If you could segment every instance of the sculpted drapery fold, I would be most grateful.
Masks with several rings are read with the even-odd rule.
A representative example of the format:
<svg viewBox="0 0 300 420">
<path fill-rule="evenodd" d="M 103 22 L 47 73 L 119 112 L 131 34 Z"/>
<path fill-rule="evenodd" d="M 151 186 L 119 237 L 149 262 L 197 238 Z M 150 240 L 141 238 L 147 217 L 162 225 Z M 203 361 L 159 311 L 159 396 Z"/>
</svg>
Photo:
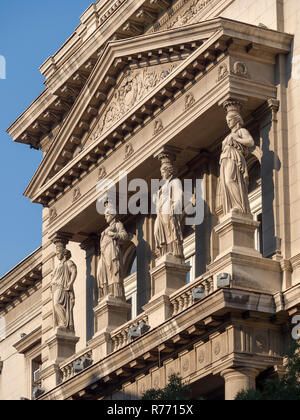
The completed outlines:
<svg viewBox="0 0 300 420">
<path fill-rule="evenodd" d="M 161 173 L 164 183 L 160 189 L 157 196 L 157 217 L 155 222 L 154 231 L 157 257 L 162 257 L 168 254 L 170 254 L 183 260 L 184 259 L 183 246 L 183 234 L 181 225 L 182 213 L 182 202 L 183 194 L 182 183 L 176 176 L 176 169 L 174 166 L 175 156 L 170 153 L 161 153 L 158 157 L 161 162 Z"/>
<path fill-rule="evenodd" d="M 73 286 L 77 276 L 77 268 L 75 264 L 71 259 L 71 252 L 66 249 L 64 244 L 60 242 L 56 242 L 56 255 L 60 263 L 56 267 L 52 275 L 51 288 L 53 305 L 54 329 L 58 328 L 62 328 L 70 332 L 74 332 L 74 321 L 73 312 L 75 304 L 75 295 Z"/>
<path fill-rule="evenodd" d="M 101 254 L 97 274 L 97 279 L 99 295 L 99 299 L 102 299 L 107 296 L 112 296 L 120 299 L 124 301 L 125 299 L 125 294 L 123 280 L 123 271 L 121 249 L 121 243 L 130 239 L 128 234 L 125 229 L 123 224 L 118 220 L 116 215 L 108 213 L 105 216 L 106 220 L 109 225 L 101 234 L 100 247 Z"/>
<path fill-rule="evenodd" d="M 222 146 L 222 151 L 220 159 L 220 172 L 219 193 L 224 215 L 228 214 L 233 210 L 245 214 L 251 214 L 248 193 L 249 178 L 246 160 L 248 149 L 254 146 L 254 141 L 250 133 L 244 127 L 244 122 L 240 112 L 241 106 L 238 102 L 229 100 L 224 104 L 227 114 L 227 123 L 231 133 L 224 139 Z"/>
</svg>

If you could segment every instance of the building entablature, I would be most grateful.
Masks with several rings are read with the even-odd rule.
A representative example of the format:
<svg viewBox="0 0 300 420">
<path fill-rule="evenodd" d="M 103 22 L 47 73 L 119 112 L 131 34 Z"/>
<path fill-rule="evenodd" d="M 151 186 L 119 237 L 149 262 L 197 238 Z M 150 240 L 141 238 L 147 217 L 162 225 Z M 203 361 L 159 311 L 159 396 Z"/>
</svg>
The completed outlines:
<svg viewBox="0 0 300 420">
<path fill-rule="evenodd" d="M 137 165 L 152 157 L 154 150 L 165 144 L 175 142 L 178 147 L 187 148 L 183 138 L 184 129 L 196 122 L 201 124 L 201 115 L 206 115 L 211 110 L 218 113 L 216 107 L 230 97 L 237 98 L 245 102 L 245 112 L 248 117 L 269 98 L 276 98 L 277 94 L 274 78 L 275 55 L 289 52 L 292 36 L 223 19 L 216 20 L 174 30 L 174 47 L 170 46 L 169 34 L 160 33 L 131 40 L 111 42 L 106 49 L 106 53 L 99 62 L 58 135 L 54 144 L 42 163 L 26 192 L 31 199 L 51 208 L 57 202 L 57 207 L 66 206 L 61 203 L 67 196 L 68 206 L 74 201 L 68 196 L 79 197 L 83 201 L 86 197 L 78 183 L 91 185 L 87 178 L 93 179 L 93 190 L 88 192 L 90 203 L 97 201 L 95 185 L 104 169 L 105 177 L 115 173 L 115 162 L 122 162 L 120 169 L 130 173 L 133 161 Z M 153 68 L 159 68 L 164 75 L 154 89 L 146 89 L 145 96 L 141 95 L 138 102 L 126 108 L 126 112 L 108 119 L 115 94 L 119 94 L 127 74 L 123 69 L 127 68 L 140 73 L 143 68 L 152 68 L 150 64 L 152 57 L 154 61 Z M 203 139 L 203 149 L 213 146 L 207 143 L 207 137 L 213 143 L 224 131 L 223 124 L 213 132 L 205 135 L 206 144 Z M 136 156 L 139 149 L 144 151 L 139 154 L 139 163 Z M 166 59 L 166 63 L 159 57 L 161 53 Z M 149 155 L 145 154 L 149 144 Z M 152 46 L 157 42 L 157 50 Z M 148 46 L 151 37 L 151 48 Z M 177 135 L 174 141 L 175 128 Z"/>
<path fill-rule="evenodd" d="M 171 373 L 178 373 L 185 379 L 192 383 L 208 375 L 219 375 L 226 369 L 246 366 L 251 358 L 251 366 L 259 371 L 282 364 L 282 350 L 284 345 L 281 338 L 281 329 L 286 326 L 289 320 L 288 308 L 281 309 L 273 295 L 231 288 L 215 290 L 201 301 L 191 303 L 186 308 L 183 304 L 180 310 L 173 305 L 173 316 L 163 324 L 151 329 L 141 337 L 133 341 L 128 338 L 128 331 L 131 325 L 137 324 L 142 320 L 147 321 L 147 312 L 110 334 L 113 339 L 117 334 L 124 339 L 123 343 L 114 349 L 110 355 L 95 362 L 99 342 L 94 339 L 85 351 L 61 363 L 61 382 L 59 386 L 42 396 L 42 399 L 101 399 L 118 391 L 124 390 L 124 385 L 130 383 L 138 384 L 138 377 L 148 377 L 147 389 L 156 387 L 155 379 L 157 372 L 160 379 L 159 386 L 164 386 Z M 78 374 L 74 374 L 74 362 L 86 358 L 90 361 L 85 370 Z M 140 397 L 142 393 L 136 389 L 134 394 Z"/>
<path fill-rule="evenodd" d="M 40 248 L 33 253 L 9 272 L 1 278 L 0 287 L 0 313 L 3 311 L 7 312 L 11 308 L 13 307 L 16 301 L 20 302 L 35 290 L 35 288 L 41 286 L 42 278 L 42 248 Z"/>
</svg>

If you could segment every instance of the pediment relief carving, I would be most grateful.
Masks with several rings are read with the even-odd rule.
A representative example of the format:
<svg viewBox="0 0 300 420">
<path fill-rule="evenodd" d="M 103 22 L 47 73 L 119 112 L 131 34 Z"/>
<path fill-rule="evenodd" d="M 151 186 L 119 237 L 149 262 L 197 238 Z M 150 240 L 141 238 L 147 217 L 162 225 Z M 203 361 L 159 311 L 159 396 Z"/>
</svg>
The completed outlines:
<svg viewBox="0 0 300 420">
<path fill-rule="evenodd" d="M 167 63 L 167 64 L 135 69 L 135 70 L 127 70 L 114 92 L 91 135 L 88 139 L 84 147 L 86 147 L 97 140 L 100 136 L 108 130 L 121 119 L 128 112 L 136 105 L 144 99 L 147 95 L 149 93 L 156 88 L 158 84 L 168 77 L 177 67 L 178 63 Z"/>
<path fill-rule="evenodd" d="M 185 0 L 181 0 L 176 3 L 159 21 L 154 24 L 148 32 L 153 32 L 170 29 L 177 28 L 186 25 L 190 24 L 196 20 L 197 15 L 201 12 L 207 7 L 212 5 L 217 0 L 191 0 L 189 1 Z"/>
</svg>

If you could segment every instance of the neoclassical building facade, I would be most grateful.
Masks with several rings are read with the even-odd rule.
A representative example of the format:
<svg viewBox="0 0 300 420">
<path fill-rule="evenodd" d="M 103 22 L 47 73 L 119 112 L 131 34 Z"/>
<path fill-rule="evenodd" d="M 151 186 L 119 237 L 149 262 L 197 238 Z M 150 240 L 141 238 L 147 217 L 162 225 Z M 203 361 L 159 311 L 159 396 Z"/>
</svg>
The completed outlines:
<svg viewBox="0 0 300 420">
<path fill-rule="evenodd" d="M 40 68 L 45 80 L 45 90 L 8 130 L 13 140 L 43 152 L 43 160 L 24 193 L 32 202 L 43 207 L 43 226 L 41 247 L 0 279 L 0 399 L 81 400 L 137 400 L 147 389 L 164 387 L 172 373 L 177 373 L 190 385 L 194 399 L 232 400 L 240 390 L 258 387 L 264 378 L 284 373 L 284 355 L 292 340 L 293 319 L 300 311 L 300 118 L 300 57 L 299 2 L 291 0 L 107 0 L 94 3 L 87 9 L 74 33 L 54 56 L 50 57 Z M 186 185 L 190 185 L 189 209 L 177 210 Z M 154 210 L 151 189 L 154 180 L 163 180 L 156 196 Z M 148 208 L 145 212 L 129 211 L 127 203 Z M 108 178 L 118 193 L 112 205 Z M 140 186 L 148 187 L 147 195 L 139 193 Z M 169 211 L 164 211 L 166 195 L 169 199 Z M 198 216 L 193 219 L 192 205 Z"/>
</svg>

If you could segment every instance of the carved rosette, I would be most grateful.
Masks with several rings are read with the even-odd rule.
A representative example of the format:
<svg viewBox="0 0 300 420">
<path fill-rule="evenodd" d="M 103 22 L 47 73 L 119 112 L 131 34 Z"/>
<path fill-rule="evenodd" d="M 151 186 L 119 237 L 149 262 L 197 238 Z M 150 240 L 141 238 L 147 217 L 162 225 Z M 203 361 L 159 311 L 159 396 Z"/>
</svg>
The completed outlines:
<svg viewBox="0 0 300 420">
<path fill-rule="evenodd" d="M 239 61 L 238 61 L 234 63 L 233 68 L 233 73 L 237 76 L 245 78 L 249 78 L 250 77 L 247 65 L 246 64 L 246 63 Z"/>
</svg>

